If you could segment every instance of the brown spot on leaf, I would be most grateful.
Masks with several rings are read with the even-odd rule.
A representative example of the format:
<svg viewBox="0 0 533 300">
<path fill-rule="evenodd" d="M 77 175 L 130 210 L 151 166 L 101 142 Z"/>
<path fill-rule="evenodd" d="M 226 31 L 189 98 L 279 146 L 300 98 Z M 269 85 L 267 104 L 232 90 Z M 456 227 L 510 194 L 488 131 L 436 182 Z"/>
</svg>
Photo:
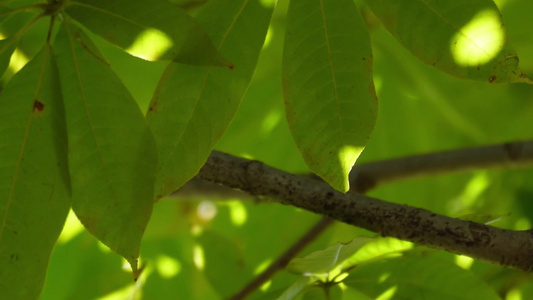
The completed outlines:
<svg viewBox="0 0 533 300">
<path fill-rule="evenodd" d="M 227 67 L 231 70 L 235 69 L 234 68 L 234 65 L 232 64 L 231 64 Z"/>
<path fill-rule="evenodd" d="M 489 80 L 490 83 L 494 83 L 495 79 L 496 81 L 496 77 L 497 76 L 494 75 L 490 76 L 488 80 Z"/>
<path fill-rule="evenodd" d="M 156 98 L 155 102 L 154 100 L 150 106 L 149 105 L 148 111 L 149 113 L 154 112 L 158 111 L 157 110 L 158 105 L 158 101 Z"/>
<path fill-rule="evenodd" d="M 44 108 L 44 104 L 36 99 L 35 98 L 33 108 L 34 112 L 42 112 Z"/>
</svg>

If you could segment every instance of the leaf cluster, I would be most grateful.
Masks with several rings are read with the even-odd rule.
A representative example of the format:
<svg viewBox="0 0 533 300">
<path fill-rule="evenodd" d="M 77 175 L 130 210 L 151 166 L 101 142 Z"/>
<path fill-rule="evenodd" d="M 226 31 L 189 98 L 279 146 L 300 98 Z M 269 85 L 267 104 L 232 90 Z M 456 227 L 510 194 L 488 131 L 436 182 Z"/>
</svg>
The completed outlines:
<svg viewBox="0 0 533 300">
<path fill-rule="evenodd" d="M 345 0 L 281 1 L 251 0 L 167 1 L 41 0 L 0 1 L 0 72 L 3 76 L 0 107 L 0 299 L 36 299 L 41 295 L 52 251 L 58 241 L 57 255 L 75 256 L 88 237 L 80 235 L 61 247 L 61 233 L 71 210 L 86 230 L 131 265 L 134 279 L 143 282 L 152 273 L 160 279 L 182 273 L 199 285 L 209 281 L 209 289 L 199 290 L 182 280 L 176 287 L 182 295 L 198 298 L 229 297 L 257 272 L 250 265 L 260 265 L 262 252 L 275 253 L 298 234 L 285 229 L 310 223 L 315 217 L 295 211 L 283 211 L 230 201 L 214 208 L 212 202 L 160 203 L 155 223 L 162 222 L 146 235 L 172 237 L 180 241 L 143 245 L 154 266 L 138 266 L 141 243 L 156 203 L 177 190 L 197 174 L 215 148 L 263 160 L 291 171 L 311 171 L 340 192 L 348 192 L 350 171 L 366 147 L 376 149 L 364 159 L 422 149 L 435 140 L 438 147 L 485 141 L 493 131 L 461 113 L 479 110 L 475 103 L 448 103 L 454 92 L 437 88 L 433 82 L 445 82 L 465 95 L 473 87 L 506 94 L 502 87 L 490 90 L 487 83 L 532 83 L 519 66 L 518 55 L 508 36 L 500 10 L 493 1 L 359 1 Z M 398 297 L 465 298 L 472 293 L 485 299 L 499 298 L 493 290 L 475 276 L 434 254 L 430 260 L 419 259 L 427 252 L 392 251 L 402 258 L 387 256 L 389 250 L 380 251 L 379 258 L 362 258 L 360 249 L 371 238 L 358 238 L 347 244 L 338 244 L 292 262 L 288 269 L 302 275 L 296 282 L 286 273 L 276 281 L 265 297 L 310 299 L 314 297 L 367 299 L 390 294 Z M 83 293 L 90 298 L 127 286 L 128 278 L 115 267 L 106 266 L 118 281 L 111 285 L 105 277 L 69 279 L 71 283 L 88 282 Z M 436 116 L 460 133 L 448 145 L 442 142 L 446 135 L 408 122 Z M 463 194 L 474 200 L 478 181 L 489 182 L 485 173 L 477 173 Z M 399 94 L 401 100 L 416 100 L 397 107 L 388 103 L 380 104 L 378 120 L 378 98 L 390 100 Z M 453 292 L 441 284 L 437 275 L 456 279 Z M 257 236 L 265 217 L 271 218 L 267 237 Z M 88 257 L 102 259 L 97 246 L 88 247 Z M 226 216 L 217 221 L 200 209 L 215 211 Z M 531 120 L 530 115 L 516 118 L 514 128 Z M 63 289 L 62 298 L 75 297 L 77 292 Z M 227 237 L 233 233 L 246 236 L 247 241 Z M 397 191 L 384 189 L 378 195 L 390 196 Z M 175 256 L 164 256 L 161 248 L 171 249 Z M 476 82 L 459 83 L 447 75 Z M 80 261 L 80 268 L 90 268 L 90 262 Z M 58 274 L 52 263 L 50 281 Z M 157 287 L 145 285 L 148 296 Z M 404 88 L 419 85 L 413 94 Z M 405 139 L 419 140 L 405 147 Z M 496 108 L 518 107 L 495 103 Z M 424 116 L 426 106 L 436 111 Z M 324 246 L 331 235 L 316 244 Z M 183 211 L 175 221 L 175 209 Z M 238 226 L 250 222 L 241 233 Z M 160 229 L 170 223 L 171 230 Z M 420 98 L 430 99 L 422 105 Z"/>
</svg>

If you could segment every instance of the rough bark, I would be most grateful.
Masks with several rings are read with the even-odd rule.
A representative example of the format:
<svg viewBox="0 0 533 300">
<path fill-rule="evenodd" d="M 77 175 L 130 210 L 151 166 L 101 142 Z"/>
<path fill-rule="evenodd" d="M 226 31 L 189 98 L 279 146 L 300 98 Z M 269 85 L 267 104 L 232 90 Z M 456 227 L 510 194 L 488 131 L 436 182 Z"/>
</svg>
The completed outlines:
<svg viewBox="0 0 533 300">
<path fill-rule="evenodd" d="M 379 233 L 384 236 L 390 236 L 435 248 L 470 256 L 474 258 L 508 267 L 529 271 L 533 270 L 533 232 L 508 230 L 439 215 L 423 209 L 383 201 L 352 192 L 345 194 L 338 192 L 325 183 L 304 175 L 294 175 L 268 166 L 258 161 L 253 161 L 214 151 L 197 177 L 219 184 L 244 191 L 249 194 L 305 209 L 343 222 Z M 425 176 L 473 168 L 527 166 L 533 164 L 533 142 L 517 142 L 508 144 L 473 148 L 425 155 L 374 163 L 373 167 L 358 168 L 352 180 L 364 176 L 367 187 L 373 187 L 383 183 L 418 176 Z"/>
</svg>

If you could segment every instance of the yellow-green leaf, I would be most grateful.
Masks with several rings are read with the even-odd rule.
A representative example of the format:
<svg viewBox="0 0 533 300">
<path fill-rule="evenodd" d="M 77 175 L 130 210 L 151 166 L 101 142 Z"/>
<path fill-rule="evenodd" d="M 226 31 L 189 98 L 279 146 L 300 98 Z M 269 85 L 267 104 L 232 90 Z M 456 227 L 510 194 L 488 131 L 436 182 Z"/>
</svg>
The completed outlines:
<svg viewBox="0 0 533 300">
<path fill-rule="evenodd" d="M 393 36 L 415 56 L 425 63 L 453 76 L 460 78 L 479 80 L 492 83 L 501 82 L 527 82 L 531 81 L 519 70 L 519 60 L 518 55 L 509 41 L 501 15 L 498 8 L 492 0 L 450 0 L 446 1 L 428 0 L 371 0 L 366 2 L 374 13 Z"/>
<path fill-rule="evenodd" d="M 54 46 L 60 73 L 61 85 L 65 107 L 69 152 L 68 157 L 72 186 L 72 202 L 74 212 L 87 229 L 111 249 L 126 258 L 135 270 L 142 236 L 152 210 L 154 195 L 155 170 L 157 163 L 155 144 L 153 137 L 137 104 L 86 34 L 72 24 L 65 23 L 59 31 Z"/>
<path fill-rule="evenodd" d="M 291 132 L 298 147 L 310 169 L 325 180 L 336 189 L 344 192 L 349 189 L 348 175 L 357 158 L 363 150 L 369 137 L 373 130 L 377 112 L 377 103 L 372 76 L 372 51 L 367 29 L 353 0 L 314 0 L 312 1 L 291 1 L 288 13 L 282 66 L 283 88 L 287 118 Z"/>
<path fill-rule="evenodd" d="M 37 299 L 43 286 L 50 256 L 56 240 L 59 236 L 70 206 L 70 192 L 67 159 L 67 138 L 63 107 L 56 69 L 50 58 L 50 49 L 46 47 L 12 78 L 0 95 L 0 299 Z"/>
<path fill-rule="evenodd" d="M 157 198 L 167 195 L 180 187 L 197 173 L 205 162 L 215 144 L 222 135 L 233 118 L 254 72 L 267 30 L 273 7 L 266 7 L 258 0 L 241 0 L 237 1 L 211 0 L 197 13 L 196 18 L 210 35 L 221 54 L 232 61 L 235 67 L 232 71 L 220 68 L 190 66 L 181 64 L 170 64 L 164 72 L 149 107 L 147 118 L 157 142 L 159 157 L 158 179 L 156 185 Z"/>
</svg>

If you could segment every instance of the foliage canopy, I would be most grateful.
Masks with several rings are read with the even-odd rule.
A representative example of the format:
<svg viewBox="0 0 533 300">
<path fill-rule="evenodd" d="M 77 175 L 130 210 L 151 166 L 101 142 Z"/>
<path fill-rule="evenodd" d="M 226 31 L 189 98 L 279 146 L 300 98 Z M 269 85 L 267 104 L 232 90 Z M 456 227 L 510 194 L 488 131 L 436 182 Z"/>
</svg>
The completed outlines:
<svg viewBox="0 0 533 300">
<path fill-rule="evenodd" d="M 85 299 L 123 297 L 154 299 L 215 299 L 231 297 L 286 249 L 319 217 L 311 213 L 257 199 L 217 197 L 200 192 L 190 197 L 171 194 L 196 176 L 214 149 L 257 160 L 293 173 L 313 172 L 338 191 L 349 192 L 349 172 L 356 163 L 431 151 L 531 138 L 532 118 L 533 35 L 529 32 L 533 2 L 525 0 L 464 0 L 442 1 L 384 0 L 368 1 L 336 0 L 289 1 L 257 0 L 116 0 L 0 0 L 0 71 L 3 75 L 0 110 L 0 299 Z M 419 298 L 442 299 L 497 299 L 510 295 L 533 296 L 530 275 L 367 232 L 339 222 L 312 242 L 305 256 L 292 260 L 285 271 L 269 280 L 252 297 L 270 299 L 384 299 Z M 519 231 L 531 228 L 532 171 L 479 171 L 385 186 L 370 193 L 373 197 L 424 208 L 445 215 L 493 220 L 512 211 L 498 225 Z M 121 257 L 129 263 L 133 272 L 123 270 Z"/>
</svg>

